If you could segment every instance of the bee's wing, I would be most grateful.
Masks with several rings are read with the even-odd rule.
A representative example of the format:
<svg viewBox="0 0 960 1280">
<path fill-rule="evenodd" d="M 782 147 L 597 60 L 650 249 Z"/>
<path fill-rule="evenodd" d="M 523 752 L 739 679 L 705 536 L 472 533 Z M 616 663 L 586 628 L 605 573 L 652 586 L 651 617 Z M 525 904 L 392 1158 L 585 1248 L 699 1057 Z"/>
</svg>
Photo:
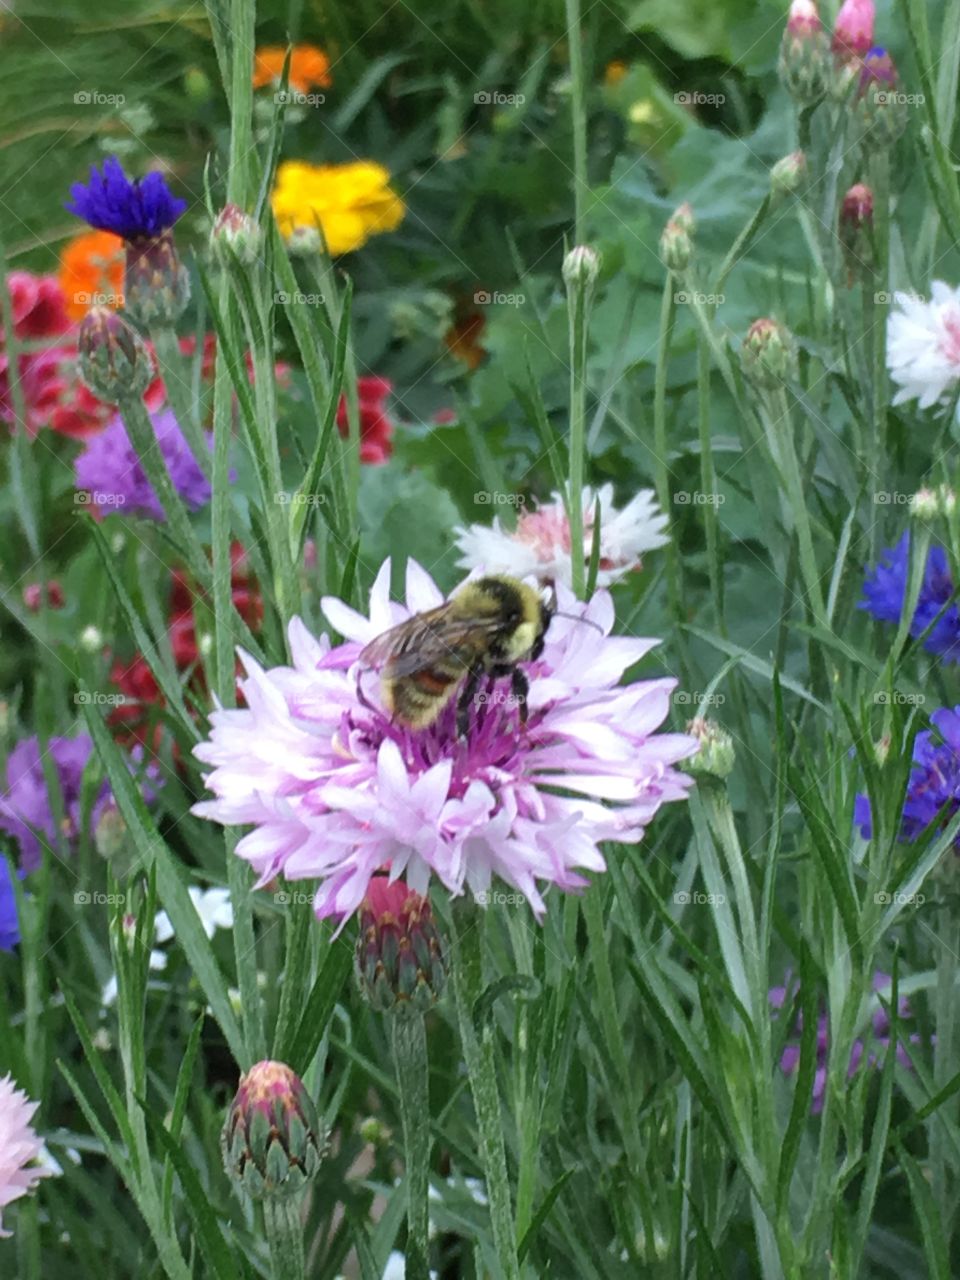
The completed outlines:
<svg viewBox="0 0 960 1280">
<path fill-rule="evenodd" d="M 478 637 L 496 628 L 495 619 L 453 616 L 449 603 L 416 615 L 392 628 L 369 643 L 360 654 L 360 661 L 371 667 L 387 667 L 389 676 L 395 679 L 413 675 L 431 668 L 439 662 L 459 664 L 466 671 L 478 655 Z"/>
</svg>

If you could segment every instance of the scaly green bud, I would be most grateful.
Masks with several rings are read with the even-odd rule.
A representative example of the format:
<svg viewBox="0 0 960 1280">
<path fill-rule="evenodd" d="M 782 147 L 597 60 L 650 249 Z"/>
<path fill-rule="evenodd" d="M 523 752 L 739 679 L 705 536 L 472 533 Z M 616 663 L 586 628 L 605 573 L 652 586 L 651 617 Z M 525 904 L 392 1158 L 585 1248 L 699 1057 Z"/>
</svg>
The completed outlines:
<svg viewBox="0 0 960 1280">
<path fill-rule="evenodd" d="M 326 1139 L 314 1103 L 296 1073 L 283 1062 L 266 1060 L 254 1064 L 241 1078 L 236 1096 L 230 1106 L 221 1136 L 221 1146 L 225 1170 L 229 1176 L 254 1199 L 279 1198 L 299 1193 L 317 1173 L 326 1150 Z"/>
<path fill-rule="evenodd" d="M 871 188 L 859 182 L 848 190 L 842 201 L 839 219 L 839 236 L 848 274 L 848 284 L 853 284 L 855 280 L 864 278 L 876 266 L 876 255 L 873 232 L 873 196 Z"/>
<path fill-rule="evenodd" d="M 695 229 L 695 220 L 691 205 L 685 202 L 678 207 L 666 224 L 660 238 L 659 251 L 662 262 L 669 271 L 681 273 L 687 269 L 693 256 L 693 237 Z"/>
<path fill-rule="evenodd" d="M 94 394 L 108 403 L 115 403 L 123 397 L 141 396 L 153 378 L 153 369 L 148 351 L 143 341 L 122 315 L 105 307 L 96 306 L 90 309 L 80 323 L 78 339 L 79 366 L 82 379 Z"/>
<path fill-rule="evenodd" d="M 360 913 L 360 928 L 356 951 L 356 974 L 361 991 L 372 1007 L 382 1012 L 423 1014 L 437 1002 L 445 983 L 446 969 L 440 938 L 433 921 L 429 899 L 412 892 L 402 880 L 390 883 L 388 877 L 380 875 L 371 880 Z"/>
<path fill-rule="evenodd" d="M 863 144 L 890 147 L 897 141 L 906 127 L 907 96 L 899 91 L 896 68 L 890 55 L 880 47 L 868 52 L 862 63 L 854 111 L 863 131 Z"/>
<path fill-rule="evenodd" d="M 565 256 L 562 266 L 563 279 L 569 287 L 580 286 L 590 290 L 594 287 L 599 276 L 600 260 L 598 253 L 591 246 L 579 245 L 571 249 Z"/>
<path fill-rule="evenodd" d="M 811 106 L 820 101 L 826 91 L 831 71 L 831 63 L 829 39 L 823 29 L 814 0 L 793 0 L 782 42 L 778 67 L 781 81 L 798 106 Z"/>
<path fill-rule="evenodd" d="M 778 201 L 785 196 L 796 194 L 805 187 L 807 179 L 807 161 L 804 151 L 798 150 L 780 159 L 770 170 L 771 195 Z"/>
<path fill-rule="evenodd" d="M 234 260 L 248 267 L 258 260 L 263 243 L 263 232 L 258 223 L 235 204 L 227 204 L 219 213 L 214 223 L 210 237 L 210 250 L 224 267 Z"/>
<path fill-rule="evenodd" d="M 732 772 L 735 762 L 735 751 L 731 736 L 714 721 L 701 717 L 696 717 L 687 724 L 686 733 L 697 739 L 700 745 L 698 752 L 683 763 L 683 768 L 693 774 L 707 775 L 723 780 Z"/>
<path fill-rule="evenodd" d="M 762 317 L 751 325 L 741 350 L 741 359 L 744 375 L 756 386 L 762 389 L 777 389 L 796 374 L 796 354 L 792 336 L 787 328 L 774 319 Z"/>
<path fill-rule="evenodd" d="M 126 309 L 137 322 L 147 328 L 156 325 L 173 325 L 185 311 L 190 297 L 190 277 L 178 256 L 172 231 L 168 230 L 155 237 L 138 237 L 126 241 L 124 292 Z"/>
</svg>

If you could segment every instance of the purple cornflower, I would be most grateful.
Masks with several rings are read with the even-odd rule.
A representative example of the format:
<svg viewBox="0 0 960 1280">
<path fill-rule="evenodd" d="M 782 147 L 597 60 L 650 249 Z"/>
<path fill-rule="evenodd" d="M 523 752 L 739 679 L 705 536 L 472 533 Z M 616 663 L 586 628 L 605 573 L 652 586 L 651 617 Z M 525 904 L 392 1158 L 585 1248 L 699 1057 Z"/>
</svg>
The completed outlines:
<svg viewBox="0 0 960 1280">
<path fill-rule="evenodd" d="M 853 1043 L 847 1071 L 848 1079 L 852 1078 L 862 1066 L 872 1067 L 882 1063 L 884 1053 L 889 1047 L 889 1016 L 885 1008 L 881 1005 L 872 1015 L 871 1033 L 866 1040 L 858 1038 Z M 829 1049 L 829 1017 L 822 1013 L 817 1019 L 816 1058 L 811 1107 L 812 1113 L 817 1114 L 822 1110 L 827 1078 L 827 1068 Z M 769 1004 L 777 1012 L 796 997 L 797 984 L 789 984 L 784 986 L 774 987 L 768 993 Z M 800 1059 L 800 1044 L 792 1042 L 785 1045 L 780 1062 L 781 1071 L 787 1076 L 798 1070 Z M 890 976 L 878 971 L 873 975 L 873 991 L 885 993 L 892 984 Z M 904 1044 L 897 1042 L 897 1060 L 903 1066 L 911 1070 L 913 1065 Z M 904 1020 L 912 1016 L 908 1000 L 901 996 L 898 1002 L 898 1017 Z M 798 1039 L 802 1031 L 802 1013 L 799 1012 L 793 1034 Z M 910 1044 L 918 1044 L 920 1036 L 914 1034 L 909 1037 Z"/>
<path fill-rule="evenodd" d="M 85 220 L 94 228 L 112 232 L 127 240 L 155 238 L 170 228 L 187 208 L 186 201 L 171 194 L 163 175 L 155 170 L 140 179 L 128 179 L 118 158 L 110 156 L 103 163 L 101 172 L 93 165 L 87 184 L 76 183 L 71 186 L 71 202 L 66 207 L 68 211 Z"/>
<path fill-rule="evenodd" d="M 20 940 L 15 893 L 7 860 L 0 855 L 0 951 L 12 951 Z"/>
<path fill-rule="evenodd" d="M 116 415 L 102 432 L 88 439 L 84 450 L 75 461 L 76 488 L 87 495 L 87 501 L 103 514 L 118 511 L 128 514 L 137 514 L 160 521 L 165 521 L 165 512 L 141 465 L 136 451 L 128 436 L 121 415 Z M 210 501 L 212 488 L 191 451 L 172 411 L 166 409 L 150 415 L 161 454 L 175 488 L 189 510 L 196 510 Z"/>
<path fill-rule="evenodd" d="M 8 833 L 19 843 L 21 869 L 33 871 L 41 864 L 43 849 L 57 850 L 55 821 L 43 768 L 39 740 L 36 736 L 19 741 L 10 753 L 7 763 L 6 788 L 0 799 L 0 828 Z M 60 787 L 62 814 L 62 832 L 70 845 L 79 837 L 81 824 L 81 784 L 84 770 L 92 752 L 92 741 L 86 734 L 80 734 L 75 737 L 55 737 L 48 740 L 47 751 Z M 103 808 L 113 800 L 108 782 L 104 781 L 94 803 L 91 816 L 91 828 L 95 827 Z"/>
<path fill-rule="evenodd" d="M 905 841 L 918 839 L 943 810 L 946 823 L 960 806 L 960 706 L 952 710 L 943 707 L 930 716 L 935 730 L 923 730 L 915 736 L 913 752 L 913 765 L 902 812 L 900 838 Z M 865 840 L 872 837 L 872 817 L 868 796 L 858 793 L 855 802 L 854 818 Z M 960 853 L 960 836 L 954 844 Z"/>
<path fill-rule="evenodd" d="M 914 639 L 923 634 L 944 607 L 949 604 L 924 641 L 924 649 L 941 657 L 946 662 L 960 662 L 960 612 L 955 604 L 948 603 L 954 598 L 954 586 L 950 575 L 947 554 L 941 546 L 933 545 L 929 548 L 916 609 L 910 627 L 910 634 Z M 899 624 L 906 591 L 909 571 L 910 531 L 904 533 L 895 547 L 884 551 L 876 567 L 868 573 L 864 583 L 864 598 L 859 605 L 881 621 Z"/>
<path fill-rule="evenodd" d="M 358 909 L 376 872 L 385 870 L 424 896 L 434 874 L 454 896 L 468 890 L 484 903 L 495 875 L 519 892 L 540 918 L 546 907 L 539 887 L 545 882 L 570 891 L 588 884 L 579 870 L 604 871 L 601 841 L 637 842 L 663 802 L 684 799 L 691 781 L 673 767 L 696 750 L 696 740 L 680 734 L 655 732 L 668 714 L 674 679 L 653 679 L 619 685 L 624 672 L 656 645 L 656 640 L 613 637 L 614 607 L 609 593 L 601 590 L 584 606 L 558 581 L 559 614 L 551 621 L 540 658 L 524 665 L 530 683 L 527 726 L 502 681 L 474 697 L 465 738 L 457 735 L 455 699 L 431 726 L 413 731 L 391 718 L 381 699 L 378 677 L 359 662 L 362 648 L 393 625 L 443 603 L 444 597 L 427 573 L 412 560 L 407 565 L 406 608 L 389 599 L 390 561 L 384 562 L 371 591 L 369 618 L 331 597 L 321 602 L 327 620 L 347 641 L 334 648 L 326 635 L 317 640 L 296 617 L 288 629 L 292 666 L 265 670 L 243 653 L 245 709 L 215 709 L 210 738 L 194 751 L 211 769 L 205 782 L 216 798 L 195 806 L 194 813 L 226 825 L 253 824 L 236 849 L 257 870 L 260 886 L 277 876 L 317 880 L 316 915 L 346 917 Z"/>
</svg>

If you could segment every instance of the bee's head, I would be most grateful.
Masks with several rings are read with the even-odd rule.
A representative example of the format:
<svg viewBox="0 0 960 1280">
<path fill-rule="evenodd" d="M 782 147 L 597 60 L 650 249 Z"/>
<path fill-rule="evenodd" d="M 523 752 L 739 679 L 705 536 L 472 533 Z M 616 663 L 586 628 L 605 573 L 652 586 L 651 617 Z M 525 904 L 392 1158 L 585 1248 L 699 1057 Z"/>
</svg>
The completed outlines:
<svg viewBox="0 0 960 1280">
<path fill-rule="evenodd" d="M 556 588 L 552 580 L 547 583 L 545 590 L 540 598 L 540 627 L 537 641 L 531 656 L 535 658 L 539 656 L 544 646 L 544 637 L 554 616 L 565 617 L 591 626 L 602 633 L 602 628 L 595 622 L 582 616 L 561 611 L 558 607 Z"/>
</svg>

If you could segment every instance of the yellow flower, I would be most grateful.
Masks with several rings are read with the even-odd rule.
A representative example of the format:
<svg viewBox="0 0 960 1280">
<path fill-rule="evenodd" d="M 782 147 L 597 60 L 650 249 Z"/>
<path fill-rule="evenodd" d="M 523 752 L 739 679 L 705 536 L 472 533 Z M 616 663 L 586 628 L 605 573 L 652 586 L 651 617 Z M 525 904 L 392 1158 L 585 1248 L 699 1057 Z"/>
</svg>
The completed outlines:
<svg viewBox="0 0 960 1280">
<path fill-rule="evenodd" d="M 289 237 L 296 228 L 314 228 L 319 221 L 330 255 L 339 255 L 360 248 L 372 235 L 394 230 L 404 218 L 405 206 L 402 200 L 389 186 L 389 173 L 384 167 L 371 161 L 361 160 L 345 164 L 317 166 L 297 161 L 288 161 L 279 166 L 272 196 L 272 206 L 281 234 Z"/>
</svg>

